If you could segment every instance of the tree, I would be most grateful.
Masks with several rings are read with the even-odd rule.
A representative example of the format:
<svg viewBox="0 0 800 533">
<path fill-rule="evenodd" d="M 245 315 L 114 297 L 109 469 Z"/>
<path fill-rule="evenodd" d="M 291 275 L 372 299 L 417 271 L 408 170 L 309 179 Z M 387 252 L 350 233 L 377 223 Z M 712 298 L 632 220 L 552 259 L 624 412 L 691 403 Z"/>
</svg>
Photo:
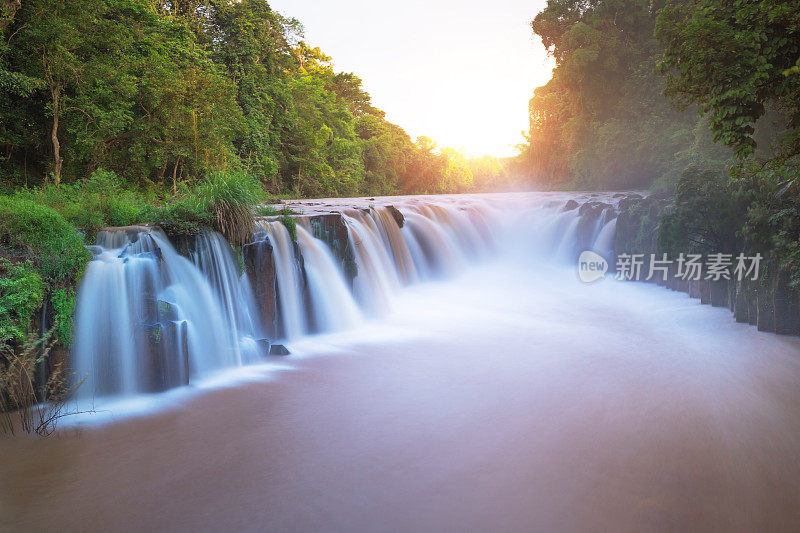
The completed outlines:
<svg viewBox="0 0 800 533">
<path fill-rule="evenodd" d="M 784 0 L 696 0 L 686 3 L 671 3 L 659 14 L 656 34 L 667 49 L 658 70 L 667 76 L 665 94 L 681 105 L 697 104 L 701 112 L 709 115 L 714 139 L 734 148 L 736 155 L 742 158 L 752 154 L 756 147 L 754 136 L 756 122 L 764 115 L 769 103 L 773 102 L 786 117 L 791 133 L 788 140 L 790 153 L 800 153 L 797 136 L 800 119 L 800 77 L 787 74 L 800 58 L 800 4 Z"/>
<path fill-rule="evenodd" d="M 657 7 L 644 0 L 550 0 L 544 10 L 535 17 L 532 27 L 556 61 L 552 80 L 535 91 L 529 107 L 530 128 L 518 163 L 528 175 L 545 187 L 618 188 L 636 188 L 645 187 L 670 171 L 674 156 L 689 145 L 694 121 L 689 114 L 675 112 L 661 95 L 664 82 L 654 72 L 654 66 L 662 51 L 653 34 Z"/>
</svg>

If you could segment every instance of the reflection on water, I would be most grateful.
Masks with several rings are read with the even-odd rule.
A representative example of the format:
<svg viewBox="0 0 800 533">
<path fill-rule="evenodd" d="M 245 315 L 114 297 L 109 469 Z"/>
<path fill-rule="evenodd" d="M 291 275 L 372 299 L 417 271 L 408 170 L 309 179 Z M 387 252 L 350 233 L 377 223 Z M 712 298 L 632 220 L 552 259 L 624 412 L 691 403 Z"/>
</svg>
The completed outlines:
<svg viewBox="0 0 800 533">
<path fill-rule="evenodd" d="M 181 392 L 166 409 L 108 424 L 73 427 L 51 440 L 8 440 L 0 451 L 0 529 L 147 530 L 151 529 L 413 531 L 628 530 L 800 530 L 800 345 L 797 339 L 765 334 L 733 321 L 727 311 L 699 305 L 696 300 L 652 286 L 604 281 L 589 286 L 579 283 L 574 272 L 548 267 L 519 254 L 513 258 L 466 271 L 453 281 L 423 283 L 399 290 L 389 315 L 349 331 L 297 340 L 291 358 L 258 366 L 233 386 Z"/>
</svg>

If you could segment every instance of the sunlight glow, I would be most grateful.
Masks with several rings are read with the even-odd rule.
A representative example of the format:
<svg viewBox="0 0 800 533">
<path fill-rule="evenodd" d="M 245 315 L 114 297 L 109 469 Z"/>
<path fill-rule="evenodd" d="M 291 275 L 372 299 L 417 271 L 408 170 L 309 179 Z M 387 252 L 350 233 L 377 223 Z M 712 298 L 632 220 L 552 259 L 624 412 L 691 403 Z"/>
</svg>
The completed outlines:
<svg viewBox="0 0 800 533">
<path fill-rule="evenodd" d="M 547 82 L 553 66 L 539 40 L 534 38 L 529 23 L 546 1 L 505 0 L 493 3 L 451 0 L 430 1 L 412 0 L 399 4 L 353 0 L 320 3 L 314 0 L 272 0 L 273 8 L 288 16 L 299 18 L 305 25 L 306 41 L 334 58 L 336 70 L 353 72 L 362 79 L 376 106 L 386 111 L 388 119 L 404 128 L 413 138 L 422 135 L 432 138 L 440 146 L 457 148 L 469 156 L 511 156 L 528 127 L 528 103 L 534 88 Z"/>
</svg>

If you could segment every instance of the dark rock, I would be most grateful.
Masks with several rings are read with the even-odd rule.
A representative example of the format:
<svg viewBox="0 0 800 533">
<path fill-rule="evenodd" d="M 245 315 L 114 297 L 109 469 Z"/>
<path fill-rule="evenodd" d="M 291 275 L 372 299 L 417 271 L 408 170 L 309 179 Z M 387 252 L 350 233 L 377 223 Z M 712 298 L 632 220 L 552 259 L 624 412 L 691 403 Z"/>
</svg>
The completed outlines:
<svg viewBox="0 0 800 533">
<path fill-rule="evenodd" d="M 728 284 L 727 280 L 720 280 L 709 282 L 710 289 L 709 290 L 709 303 L 714 307 L 726 307 L 728 303 Z"/>
<path fill-rule="evenodd" d="M 190 369 L 188 345 L 188 324 L 184 319 L 163 325 L 162 334 L 162 378 L 161 385 L 165 389 L 189 384 Z"/>
<path fill-rule="evenodd" d="M 688 292 L 690 297 L 698 299 L 700 298 L 700 282 L 697 280 L 689 280 L 688 285 L 689 290 Z"/>
<path fill-rule="evenodd" d="M 277 288 L 277 277 L 272 246 L 268 239 L 264 239 L 242 246 L 242 252 L 246 270 L 253 292 L 254 297 L 265 334 L 273 338 L 277 336 L 277 311 L 278 307 Z"/>
<path fill-rule="evenodd" d="M 750 306 L 748 300 L 750 295 L 746 283 L 742 280 L 737 280 L 736 282 L 731 284 L 734 286 L 733 303 L 733 309 L 734 317 L 737 322 L 744 323 L 750 322 Z"/>
<path fill-rule="evenodd" d="M 757 294 L 757 318 L 756 325 L 759 331 L 775 331 L 773 296 L 769 291 L 764 288 L 760 288 Z"/>
<path fill-rule="evenodd" d="M 570 199 L 564 206 L 562 209 L 562 212 L 570 211 L 579 207 L 579 204 L 574 199 Z"/>
<path fill-rule="evenodd" d="M 595 201 L 591 201 L 585 203 L 580 206 L 578 213 L 580 216 L 584 216 L 588 215 L 598 217 L 604 210 L 612 207 L 612 205 L 601 202 Z"/>
<path fill-rule="evenodd" d="M 175 304 L 162 300 L 157 300 L 157 310 L 158 322 L 163 323 L 171 321 L 175 321 L 180 319 L 180 310 Z"/>
<path fill-rule="evenodd" d="M 310 216 L 309 221 L 313 235 L 327 244 L 334 258 L 340 267 L 348 284 L 352 287 L 353 281 L 357 274 L 358 270 L 354 254 L 350 245 L 349 234 L 346 224 L 340 213 L 333 213 Z"/>
<path fill-rule="evenodd" d="M 263 355 L 265 356 L 270 354 L 271 340 L 264 338 L 256 340 L 256 344 Z"/>
<path fill-rule="evenodd" d="M 706 305 L 711 303 L 711 283 L 707 280 L 699 280 L 698 283 L 699 287 L 700 297 L 701 304 L 706 304 Z"/>
<path fill-rule="evenodd" d="M 278 344 L 272 344 L 269 349 L 269 354 L 273 356 L 283 356 L 290 355 L 289 351 L 284 345 Z"/>
<path fill-rule="evenodd" d="M 789 285 L 790 277 L 789 273 L 785 271 L 781 271 L 776 276 L 773 283 L 773 297 L 774 320 L 775 332 L 779 334 L 797 335 L 800 334 L 800 301 L 798 301 L 798 294 L 790 289 Z"/>
<path fill-rule="evenodd" d="M 390 205 L 386 207 L 386 208 L 392 216 L 397 224 L 401 229 L 404 225 L 404 216 L 394 205 Z"/>
</svg>

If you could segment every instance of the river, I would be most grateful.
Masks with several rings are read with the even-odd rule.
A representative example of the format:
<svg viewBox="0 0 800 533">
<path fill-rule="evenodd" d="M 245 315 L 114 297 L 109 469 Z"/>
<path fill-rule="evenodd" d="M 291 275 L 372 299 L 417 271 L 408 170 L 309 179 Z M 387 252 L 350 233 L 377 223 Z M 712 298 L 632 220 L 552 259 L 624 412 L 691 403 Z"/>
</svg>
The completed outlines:
<svg viewBox="0 0 800 533">
<path fill-rule="evenodd" d="M 800 339 L 759 332 L 733 320 L 728 310 L 701 305 L 686 295 L 647 284 L 603 280 L 593 284 L 580 283 L 573 269 L 511 253 L 503 258 L 482 261 L 448 279 L 419 282 L 397 290 L 388 312 L 348 330 L 303 337 L 288 343 L 293 355 L 236 369 L 209 381 L 155 395 L 146 403 L 134 398 L 64 422 L 58 434 L 46 439 L 18 438 L 0 443 L 0 530 L 128 531 L 157 530 L 350 531 L 706 531 L 800 531 Z"/>
</svg>

